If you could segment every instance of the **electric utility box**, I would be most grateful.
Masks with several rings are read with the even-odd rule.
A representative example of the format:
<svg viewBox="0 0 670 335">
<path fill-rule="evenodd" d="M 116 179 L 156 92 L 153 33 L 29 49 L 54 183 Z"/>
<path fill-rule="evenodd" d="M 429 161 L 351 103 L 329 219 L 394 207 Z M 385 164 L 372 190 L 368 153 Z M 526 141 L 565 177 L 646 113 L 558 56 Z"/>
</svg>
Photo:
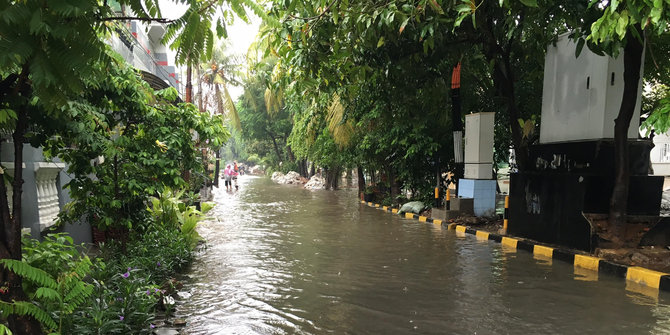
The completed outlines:
<svg viewBox="0 0 670 335">
<path fill-rule="evenodd" d="M 596 55 L 585 46 L 576 58 L 576 44 L 566 35 L 561 35 L 555 45 L 548 45 L 545 63 L 542 102 L 542 116 L 540 128 L 540 143 L 549 143 L 580 140 L 609 139 L 614 137 L 614 121 L 618 114 L 622 99 L 624 83 L 623 78 L 623 52 L 616 58 Z M 641 104 L 638 98 L 633 117 L 628 130 L 628 137 L 633 139 L 638 138 L 640 109 Z M 640 76 L 640 83 L 638 87 L 638 96 L 642 95 L 642 76 Z"/>
<path fill-rule="evenodd" d="M 614 121 L 619 112 L 623 94 L 623 50 L 617 58 L 596 55 L 585 46 L 576 58 L 576 45 L 566 34 L 560 37 L 554 46 L 549 44 L 545 61 L 544 83 L 539 144 L 529 146 L 527 165 L 522 171 L 510 175 L 510 193 L 508 233 L 548 243 L 558 244 L 588 251 L 594 250 L 601 242 L 596 234 L 597 228 L 585 218 L 585 214 L 607 214 L 614 183 L 615 162 Z M 648 175 L 650 151 L 653 146 L 650 140 L 638 139 L 641 89 L 640 83 L 635 113 L 628 130 L 630 180 L 627 213 L 631 215 L 659 216 L 663 177 Z"/>
<path fill-rule="evenodd" d="M 492 179 L 493 156 L 494 138 L 494 119 L 495 113 L 491 112 L 483 112 L 481 113 L 475 113 L 466 115 L 465 120 L 465 166 L 464 177 L 470 179 Z"/>
<path fill-rule="evenodd" d="M 465 122 L 465 160 L 464 178 L 459 179 L 458 194 L 459 198 L 473 198 L 473 211 L 476 216 L 483 216 L 490 217 L 495 215 L 496 180 L 492 179 L 494 137 L 494 121 L 495 113 L 491 112 L 480 112 L 466 115 Z"/>
</svg>

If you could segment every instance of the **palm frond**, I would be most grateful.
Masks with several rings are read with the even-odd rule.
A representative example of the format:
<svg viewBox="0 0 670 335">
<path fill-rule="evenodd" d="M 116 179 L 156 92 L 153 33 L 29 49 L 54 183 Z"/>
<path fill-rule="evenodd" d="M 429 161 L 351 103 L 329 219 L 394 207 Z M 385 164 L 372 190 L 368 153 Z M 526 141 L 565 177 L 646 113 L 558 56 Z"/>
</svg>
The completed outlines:
<svg viewBox="0 0 670 335">
<path fill-rule="evenodd" d="M 226 86 L 224 84 L 221 93 L 223 94 L 226 107 L 228 113 L 226 114 L 229 118 L 237 130 L 241 130 L 241 124 L 238 112 L 235 105 L 233 100 Z"/>
<path fill-rule="evenodd" d="M 327 119 L 328 123 L 328 128 L 336 144 L 341 147 L 345 147 L 349 145 L 351 139 L 354 132 L 353 126 L 350 121 L 344 121 L 344 113 L 345 109 L 341 102 L 340 98 L 338 94 L 333 94 L 330 105 L 328 109 Z"/>
</svg>

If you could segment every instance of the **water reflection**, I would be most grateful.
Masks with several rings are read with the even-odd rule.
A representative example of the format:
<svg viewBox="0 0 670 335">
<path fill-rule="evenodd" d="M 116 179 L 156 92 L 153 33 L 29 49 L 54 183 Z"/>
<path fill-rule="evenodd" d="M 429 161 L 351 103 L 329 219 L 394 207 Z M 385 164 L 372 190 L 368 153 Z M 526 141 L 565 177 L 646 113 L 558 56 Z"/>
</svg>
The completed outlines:
<svg viewBox="0 0 670 335">
<path fill-rule="evenodd" d="M 213 218 L 198 228 L 208 246 L 199 253 L 185 281 L 184 290 L 192 294 L 189 299 L 180 301 L 176 314 L 188 320 L 186 334 L 365 334 L 456 333 L 460 334 L 517 333 L 566 334 L 657 333 L 670 332 L 668 296 L 664 292 L 654 300 L 644 300 L 642 294 L 624 290 L 624 281 L 602 275 L 599 281 L 581 281 L 574 278 L 586 277 L 567 263 L 533 259 L 533 254 L 506 248 L 498 243 L 477 240 L 471 235 L 459 237 L 453 232 L 432 224 L 403 219 L 359 204 L 354 191 L 308 191 L 298 187 L 272 184 L 268 179 L 243 176 L 240 180 L 240 191 L 229 193 L 219 189 L 214 195 L 218 204 L 211 214 Z"/>
</svg>

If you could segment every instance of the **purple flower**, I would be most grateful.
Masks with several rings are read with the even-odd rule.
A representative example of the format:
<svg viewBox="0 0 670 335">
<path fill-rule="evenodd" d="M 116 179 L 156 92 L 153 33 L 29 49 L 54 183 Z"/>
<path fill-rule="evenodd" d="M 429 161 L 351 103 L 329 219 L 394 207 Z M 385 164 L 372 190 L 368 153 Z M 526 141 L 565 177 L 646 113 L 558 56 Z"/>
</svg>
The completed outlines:
<svg viewBox="0 0 670 335">
<path fill-rule="evenodd" d="M 158 293 L 160 290 L 157 288 L 155 288 L 154 291 L 156 293 Z"/>
<path fill-rule="evenodd" d="M 132 268 L 131 267 L 127 267 L 127 271 L 130 271 Z"/>
<path fill-rule="evenodd" d="M 151 293 L 149 289 L 146 291 L 147 296 L 148 295 L 152 294 Z"/>
<path fill-rule="evenodd" d="M 150 328 L 153 329 L 155 328 L 155 325 L 154 324 L 150 324 Z"/>
<path fill-rule="evenodd" d="M 119 316 L 119 318 L 122 322 L 124 320 L 124 316 L 120 315 L 122 316 Z"/>
<path fill-rule="evenodd" d="M 128 273 L 127 271 L 126 273 L 122 274 L 123 279 L 124 278 L 128 278 L 130 275 L 129 271 Z"/>
<path fill-rule="evenodd" d="M 157 267 L 158 265 L 160 268 L 161 264 L 159 260 L 157 263 Z"/>
</svg>

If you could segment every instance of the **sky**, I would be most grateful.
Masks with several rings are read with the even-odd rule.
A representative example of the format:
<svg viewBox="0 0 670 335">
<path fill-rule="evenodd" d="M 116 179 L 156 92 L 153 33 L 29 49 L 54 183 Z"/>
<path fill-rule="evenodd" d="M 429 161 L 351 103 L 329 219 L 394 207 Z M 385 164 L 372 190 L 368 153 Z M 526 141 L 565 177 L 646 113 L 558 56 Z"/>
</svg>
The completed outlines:
<svg viewBox="0 0 670 335">
<path fill-rule="evenodd" d="M 247 24 L 240 19 L 236 19 L 233 25 L 227 27 L 228 37 L 228 41 L 230 44 L 229 51 L 235 54 L 239 54 L 245 56 L 249 47 L 257 35 L 261 20 L 250 11 L 248 11 L 251 24 Z M 169 19 L 173 19 L 177 18 L 183 14 L 187 7 L 186 5 L 178 4 L 170 0 L 161 0 L 160 5 L 163 16 Z M 229 91 L 234 100 L 243 94 L 243 87 L 229 87 Z M 174 59 L 174 54 L 172 51 L 171 58 Z M 182 73 L 186 72 L 182 69 Z"/>
</svg>

